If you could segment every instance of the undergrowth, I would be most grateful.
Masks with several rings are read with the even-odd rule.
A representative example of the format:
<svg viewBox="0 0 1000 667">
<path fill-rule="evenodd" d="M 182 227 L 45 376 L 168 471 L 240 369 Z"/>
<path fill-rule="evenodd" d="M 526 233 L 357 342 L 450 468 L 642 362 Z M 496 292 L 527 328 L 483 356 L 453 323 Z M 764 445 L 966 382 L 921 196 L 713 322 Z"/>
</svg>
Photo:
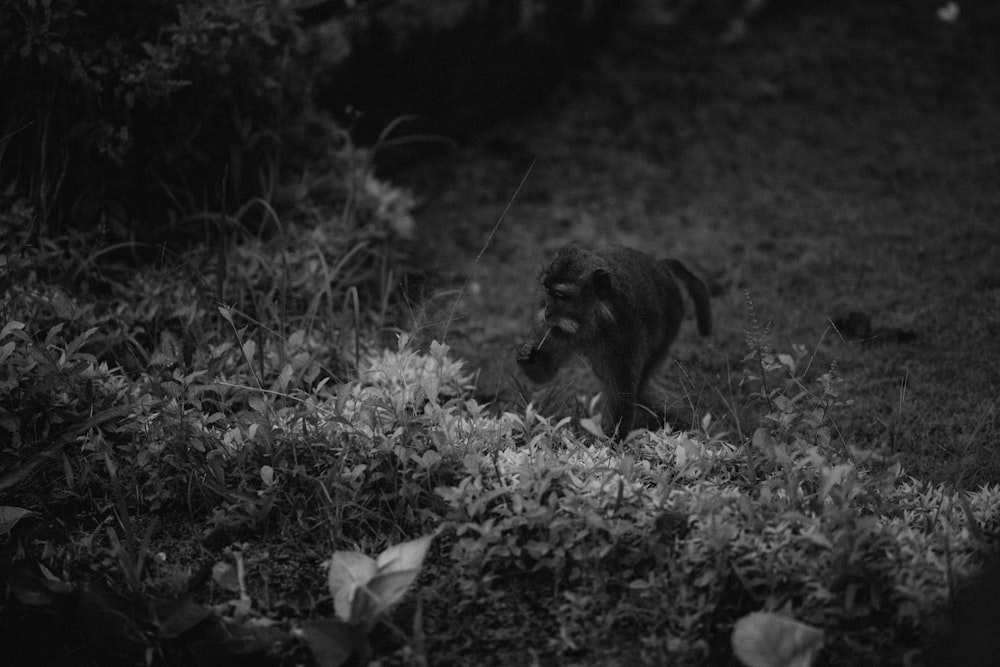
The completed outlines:
<svg viewBox="0 0 1000 667">
<path fill-rule="evenodd" d="M 851 406 L 835 363 L 821 369 L 809 349 L 775 351 L 748 298 L 747 354 L 738 377 L 729 378 L 726 415 L 701 415 L 689 431 L 639 431 L 617 444 L 601 436 L 593 400 L 583 399 L 578 417 L 553 417 L 535 405 L 502 414 L 472 398 L 472 377 L 442 342 L 419 351 L 404 332 L 382 350 L 377 335 L 387 330 L 407 244 L 420 239 L 413 195 L 375 176 L 372 161 L 398 123 L 367 151 L 314 103 L 315 82 L 346 57 L 351 45 L 341 19 L 305 27 L 294 3 L 141 3 L 125 13 L 84 0 L 18 1 L 0 9 L 0 34 L 9 37 L 2 70 L 18 80 L 0 135 L 0 528 L 0 652 L 5 664 L 413 664 L 603 664 L 610 654 L 629 664 L 728 664 L 745 659 L 746 633 L 772 636 L 792 652 L 758 664 L 918 664 L 961 583 L 990 559 L 1000 519 L 1000 486 L 930 485 L 909 477 L 890 452 L 843 440 L 837 421 Z"/>
<path fill-rule="evenodd" d="M 321 227 L 289 232 L 283 243 L 250 239 L 232 251 L 227 267 L 243 267 L 227 294 L 254 292 L 255 300 L 238 309 L 205 295 L 214 264 L 166 263 L 136 274 L 127 285 L 112 269 L 95 270 L 78 245 L 47 246 L 32 254 L 7 251 L 0 347 L 0 488 L 7 594 L 3 601 L 3 641 L 27 662 L 61 656 L 59 647 L 86 652 L 102 664 L 179 663 L 217 651 L 230 656 L 267 656 L 276 663 L 311 651 L 314 660 L 366 661 L 373 653 L 392 663 L 433 664 L 526 660 L 532 655 L 599 663 L 601 652 L 615 649 L 640 664 L 717 664 L 732 660 L 728 637 L 736 621 L 753 612 L 772 612 L 823 631 L 823 664 L 891 663 L 921 655 L 928 621 L 945 608 L 957 584 L 984 563 L 1000 518 L 1000 487 L 962 493 L 909 478 L 892 456 L 841 440 L 836 415 L 849 407 L 834 365 L 817 370 L 807 349 L 774 352 L 751 307 L 747 354 L 729 419 L 704 418 L 696 431 L 638 431 L 617 445 L 566 419 L 548 418 L 531 407 L 497 416 L 471 398 L 471 377 L 443 343 L 418 352 L 405 334 L 387 351 L 360 343 L 350 288 L 333 295 L 336 272 L 317 270 L 333 257 Z M 348 642 L 334 624 L 336 590 L 323 587 L 321 563 L 332 552 L 374 554 L 422 535 L 435 536 L 412 600 L 388 616 L 381 606 L 362 614 L 371 645 Z M 76 282 L 42 281 L 43 262 L 68 261 Z M 491 649 L 502 626 L 523 639 L 499 652 Z M 333 658 L 321 648 L 327 639 L 344 650 Z M 339 605 L 340 624 L 351 620 L 351 607 Z M 46 633 L 60 633 L 61 642 L 41 642 Z M 114 298 L 99 298 L 98 282 Z M 202 283 L 188 279 L 197 266 Z"/>
</svg>

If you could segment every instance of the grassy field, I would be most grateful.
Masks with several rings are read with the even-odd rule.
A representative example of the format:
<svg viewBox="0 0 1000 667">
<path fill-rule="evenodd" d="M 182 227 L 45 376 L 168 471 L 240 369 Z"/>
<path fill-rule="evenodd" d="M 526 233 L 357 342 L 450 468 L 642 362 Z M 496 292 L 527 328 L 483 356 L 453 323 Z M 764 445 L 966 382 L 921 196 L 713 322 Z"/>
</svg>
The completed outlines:
<svg viewBox="0 0 1000 667">
<path fill-rule="evenodd" d="M 765 13 L 743 41 L 725 46 L 713 38 L 661 34 L 625 35 L 592 66 L 556 89 L 528 116 L 492 128 L 462 148 L 420 163 L 407 173 L 373 175 L 369 152 L 344 143 L 335 161 L 344 171 L 303 173 L 295 223 L 254 201 L 226 220 L 236 229 L 260 214 L 281 233 L 236 235 L 223 247 L 207 237 L 140 262 L 129 243 L 107 247 L 98 233 L 33 237 L 38 212 L 13 190 L 0 194 L 0 446 L 0 655 L 5 665 L 578 665 L 737 665 L 736 629 L 750 627 L 799 655 L 767 664 L 975 664 L 969 634 L 996 634 L 988 617 L 962 601 L 961 583 L 988 563 L 1000 533 L 997 436 L 1000 164 L 1000 77 L 989 41 L 968 24 L 952 26 L 915 10 L 856 3 L 840 10 Z M 621 243 L 683 260 L 706 278 L 713 294 L 715 333 L 703 341 L 686 325 L 675 347 L 669 382 L 675 426 L 611 442 L 595 426 L 594 380 L 579 366 L 534 395 L 513 369 L 513 346 L 526 335 L 538 268 L 568 240 Z M 395 301 L 397 282 L 410 300 Z"/>
<path fill-rule="evenodd" d="M 1000 385 L 1000 166 L 996 54 L 967 35 L 901 7 L 883 8 L 856 3 L 848 8 L 764 17 L 744 41 L 729 47 L 675 35 L 620 44 L 593 69 L 558 90 L 531 117 L 496 128 L 474 145 L 408 176 L 429 201 L 419 215 L 434 249 L 426 263 L 445 285 L 415 323 L 435 337 L 442 334 L 456 293 L 448 288 L 471 276 L 448 340 L 480 369 L 479 394 L 516 402 L 524 399 L 511 389 L 512 347 L 527 334 L 536 272 L 563 242 L 622 243 L 696 265 L 713 284 L 716 333 L 706 342 L 687 332 L 675 347 L 678 401 L 725 419 L 728 411 L 719 399 L 746 350 L 747 292 L 779 351 L 805 345 L 820 370 L 835 362 L 853 406 L 838 425 L 858 445 L 886 445 L 900 454 L 908 471 L 921 478 L 971 486 L 1000 479 L 997 402 Z M 864 314 L 872 330 L 836 331 L 831 324 L 853 312 Z M 564 384 L 568 395 L 596 390 L 586 373 L 570 373 Z M 477 257 L 499 216 L 514 199 L 487 252 Z"/>
</svg>

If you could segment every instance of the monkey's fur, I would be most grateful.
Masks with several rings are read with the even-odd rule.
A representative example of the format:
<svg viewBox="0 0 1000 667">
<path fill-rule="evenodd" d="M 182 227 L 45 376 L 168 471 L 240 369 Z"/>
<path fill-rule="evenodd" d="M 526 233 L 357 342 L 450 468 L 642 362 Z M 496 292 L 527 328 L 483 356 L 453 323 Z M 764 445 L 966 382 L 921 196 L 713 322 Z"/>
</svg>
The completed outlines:
<svg viewBox="0 0 1000 667">
<path fill-rule="evenodd" d="M 621 437 L 637 427 L 637 406 L 656 412 L 655 398 L 649 395 L 649 381 L 677 335 L 685 311 L 678 281 L 684 284 L 692 298 L 699 331 L 704 337 L 710 333 L 712 324 L 708 291 L 704 284 L 676 259 L 658 260 L 636 250 L 614 245 L 591 252 L 574 243 L 560 249 L 553 261 L 539 276 L 544 293 L 541 307 L 535 315 L 533 339 L 517 348 L 517 363 L 534 383 L 550 381 L 569 356 L 575 354 L 584 357 L 603 386 L 606 401 L 605 432 Z"/>
</svg>

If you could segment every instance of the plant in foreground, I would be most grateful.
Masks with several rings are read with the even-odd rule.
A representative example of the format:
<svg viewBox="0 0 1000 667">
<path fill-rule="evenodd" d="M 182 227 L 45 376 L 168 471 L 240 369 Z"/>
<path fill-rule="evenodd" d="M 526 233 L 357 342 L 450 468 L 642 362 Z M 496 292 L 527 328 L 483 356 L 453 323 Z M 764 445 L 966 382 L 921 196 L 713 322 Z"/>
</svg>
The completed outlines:
<svg viewBox="0 0 1000 667">
<path fill-rule="evenodd" d="M 734 652 L 740 661 L 748 667 L 810 667 L 815 657 L 823 645 L 824 635 L 823 631 L 782 615 L 763 612 L 756 612 L 743 617 L 736 624 L 732 633 L 731 639 Z"/>
<path fill-rule="evenodd" d="M 329 563 L 329 587 L 334 600 L 336 619 L 306 622 L 300 631 L 321 666 L 336 667 L 353 658 L 366 665 L 372 653 L 370 635 L 380 621 L 393 633 L 405 637 L 401 631 L 385 619 L 387 612 L 401 600 L 418 574 L 433 536 L 424 537 L 391 546 L 374 558 L 356 551 L 335 551 Z M 414 634 L 420 634 L 420 613 L 414 618 Z"/>
</svg>

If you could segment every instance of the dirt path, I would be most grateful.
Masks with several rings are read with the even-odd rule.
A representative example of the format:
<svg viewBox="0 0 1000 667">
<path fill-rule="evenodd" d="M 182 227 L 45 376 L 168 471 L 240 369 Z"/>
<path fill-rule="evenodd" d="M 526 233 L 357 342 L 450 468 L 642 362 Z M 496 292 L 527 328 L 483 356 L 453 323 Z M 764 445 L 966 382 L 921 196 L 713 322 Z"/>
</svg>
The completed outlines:
<svg viewBox="0 0 1000 667">
<path fill-rule="evenodd" d="M 420 242 L 441 288 L 428 295 L 415 324 L 429 336 L 441 337 L 461 281 L 472 276 L 446 335 L 449 343 L 481 370 L 480 393 L 512 400 L 510 349 L 525 331 L 533 299 L 534 275 L 547 256 L 570 239 L 593 244 L 614 242 L 689 261 L 714 283 L 716 335 L 701 342 L 688 324 L 673 352 L 691 381 L 681 402 L 695 396 L 699 412 L 725 413 L 716 392 L 737 379 L 748 319 L 743 287 L 749 290 L 760 318 L 773 323 L 773 344 L 781 352 L 803 343 L 825 369 L 834 359 L 856 404 L 845 412 L 840 425 L 859 443 L 888 442 L 904 455 L 904 466 L 916 476 L 972 483 L 1000 480 L 1000 130 L 1000 58 L 942 23 L 912 21 L 913 10 L 864 8 L 851 13 L 794 15 L 763 20 L 741 45 L 620 44 L 591 71 L 560 88 L 529 118 L 492 130 L 473 145 L 417 168 L 404 179 L 428 198 L 419 218 L 424 234 Z M 882 334 L 876 341 L 845 343 L 828 327 L 831 319 L 853 310 L 865 314 Z M 534 158 L 534 165 L 489 248 L 476 263 L 477 255 Z M 570 392 L 592 388 L 582 374 L 569 382 Z"/>
</svg>

